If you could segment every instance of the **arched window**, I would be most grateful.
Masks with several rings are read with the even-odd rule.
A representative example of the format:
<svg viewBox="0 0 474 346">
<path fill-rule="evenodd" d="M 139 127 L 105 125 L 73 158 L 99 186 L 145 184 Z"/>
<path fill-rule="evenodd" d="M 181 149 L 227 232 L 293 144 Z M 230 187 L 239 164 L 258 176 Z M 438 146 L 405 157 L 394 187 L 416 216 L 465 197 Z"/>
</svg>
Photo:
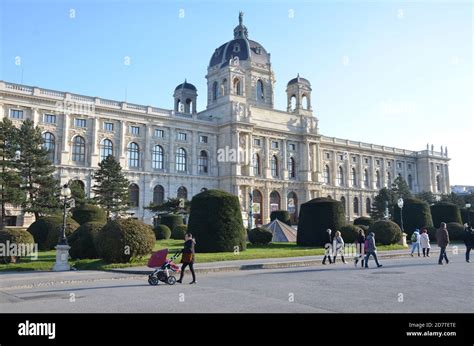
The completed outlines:
<svg viewBox="0 0 474 346">
<path fill-rule="evenodd" d="M 290 157 L 288 161 L 288 171 L 289 177 L 290 179 L 294 179 L 296 177 L 295 160 L 293 157 Z"/>
<path fill-rule="evenodd" d="M 377 188 L 381 188 L 381 182 L 380 173 L 377 169 L 376 174 L 376 186 Z"/>
<path fill-rule="evenodd" d="M 290 98 L 290 111 L 295 111 L 296 107 L 296 95 L 292 95 Z"/>
<path fill-rule="evenodd" d="M 127 148 L 128 158 L 128 166 L 131 168 L 138 168 L 139 166 L 139 154 L 140 156 L 139 150 L 139 146 L 136 142 L 132 142 L 130 143 L 129 143 Z"/>
<path fill-rule="evenodd" d="M 365 169 L 364 172 L 364 186 L 365 188 L 369 188 L 370 183 L 369 178 L 369 174 L 367 169 Z"/>
<path fill-rule="evenodd" d="M 357 173 L 355 168 L 352 168 L 351 173 L 351 184 L 353 187 L 357 187 Z"/>
<path fill-rule="evenodd" d="M 408 176 L 408 185 L 410 190 L 414 189 L 413 188 L 413 181 L 412 176 L 410 173 Z"/>
<path fill-rule="evenodd" d="M 217 81 L 215 81 L 212 86 L 212 100 L 215 101 L 217 99 L 218 95 L 218 85 Z"/>
<path fill-rule="evenodd" d="M 83 137 L 79 136 L 75 136 L 73 140 L 72 156 L 72 160 L 76 162 L 84 162 L 85 160 L 85 141 Z"/>
<path fill-rule="evenodd" d="M 252 164 L 253 168 L 253 172 L 254 176 L 260 176 L 261 172 L 261 165 L 260 156 L 256 153 L 253 154 Z"/>
<path fill-rule="evenodd" d="M 303 109 L 309 110 L 309 104 L 307 95 L 303 95 L 302 98 L 302 105 Z"/>
<path fill-rule="evenodd" d="M 339 166 L 337 173 L 337 181 L 339 186 L 344 186 L 344 171 L 342 166 Z"/>
<path fill-rule="evenodd" d="M 137 184 L 131 184 L 129 187 L 129 194 L 130 206 L 133 207 L 138 207 L 139 205 L 139 188 Z"/>
<path fill-rule="evenodd" d="M 330 184 L 330 169 L 328 165 L 325 165 L 323 172 L 323 180 L 325 184 Z"/>
<path fill-rule="evenodd" d="M 255 225 L 260 225 L 262 224 L 263 216 L 263 198 L 261 192 L 257 190 L 253 190 L 253 204 L 252 208 L 253 212 L 254 220 Z"/>
<path fill-rule="evenodd" d="M 239 78 L 235 78 L 234 81 L 234 93 L 237 95 L 242 95 L 241 84 L 241 82 Z"/>
<path fill-rule="evenodd" d="M 179 112 L 184 112 L 184 106 L 180 99 L 177 99 L 176 102 L 176 110 Z"/>
<path fill-rule="evenodd" d="M 441 192 L 441 177 L 442 176 L 438 175 L 436 177 L 436 188 L 437 192 Z"/>
<path fill-rule="evenodd" d="M 370 214 L 371 210 L 371 200 L 372 199 L 368 198 L 366 200 L 366 213 L 369 214 Z"/>
<path fill-rule="evenodd" d="M 221 95 L 225 96 L 228 92 L 227 87 L 228 89 L 227 84 L 227 79 L 224 79 L 221 84 Z"/>
<path fill-rule="evenodd" d="M 280 210 L 280 196 L 278 192 L 276 191 L 272 191 L 270 194 L 270 211 Z"/>
<path fill-rule="evenodd" d="M 186 98 L 186 106 L 185 111 L 190 114 L 192 113 L 192 109 L 193 105 L 192 99 L 188 98 L 187 100 Z"/>
<path fill-rule="evenodd" d="M 359 214 L 359 201 L 357 197 L 354 197 L 353 204 L 353 210 L 354 214 Z"/>
<path fill-rule="evenodd" d="M 152 154 L 152 168 L 155 169 L 163 169 L 164 165 L 164 153 L 163 149 L 160 145 L 156 145 L 153 147 Z"/>
<path fill-rule="evenodd" d="M 187 200 L 188 196 L 188 194 L 187 190 L 184 186 L 180 186 L 177 191 L 177 197 L 178 199 L 182 199 Z"/>
<path fill-rule="evenodd" d="M 332 196 L 330 195 L 327 196 L 328 199 L 332 199 Z"/>
<path fill-rule="evenodd" d="M 203 151 L 200 152 L 198 163 L 199 169 L 199 173 L 206 174 L 208 173 L 208 157 L 207 152 L 203 150 Z"/>
<path fill-rule="evenodd" d="M 158 205 L 162 204 L 164 201 L 164 190 L 163 186 L 159 185 L 157 185 L 154 187 L 153 194 L 153 204 Z"/>
<path fill-rule="evenodd" d="M 276 156 L 274 154 L 271 159 L 271 171 L 272 177 L 277 177 L 279 176 L 278 171 L 279 171 L 278 166 L 278 160 Z"/>
<path fill-rule="evenodd" d="M 185 172 L 187 169 L 187 158 L 185 149 L 179 147 L 176 153 L 176 171 L 181 172 Z"/>
<path fill-rule="evenodd" d="M 263 82 L 259 79 L 257 82 L 257 101 L 262 102 L 264 102 L 265 101 L 264 88 Z"/>
<path fill-rule="evenodd" d="M 346 208 L 347 210 L 346 205 L 346 200 L 344 196 L 343 195 L 340 199 L 340 200 L 342 204 L 344 209 L 344 213 L 346 213 Z"/>
<path fill-rule="evenodd" d="M 101 162 L 109 156 L 113 156 L 113 144 L 111 140 L 107 139 L 103 139 L 100 144 L 100 156 Z"/>
<path fill-rule="evenodd" d="M 297 212 L 298 200 L 297 196 L 295 192 L 290 192 L 287 197 L 287 209 L 290 214 L 290 219 L 292 223 L 296 223 L 297 219 Z"/>
<path fill-rule="evenodd" d="M 54 163 L 55 153 L 55 137 L 52 133 L 48 132 L 46 132 L 42 134 L 43 142 L 43 148 L 48 151 L 48 157 L 50 161 Z"/>
<path fill-rule="evenodd" d="M 391 188 L 392 184 L 392 182 L 391 173 L 389 172 L 387 172 L 387 188 Z"/>
</svg>

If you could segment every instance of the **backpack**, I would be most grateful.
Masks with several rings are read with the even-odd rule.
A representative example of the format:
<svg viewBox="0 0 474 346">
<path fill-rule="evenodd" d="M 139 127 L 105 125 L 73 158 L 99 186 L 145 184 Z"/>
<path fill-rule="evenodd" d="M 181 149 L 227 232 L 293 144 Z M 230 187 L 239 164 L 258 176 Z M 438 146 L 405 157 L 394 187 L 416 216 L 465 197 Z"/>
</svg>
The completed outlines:
<svg viewBox="0 0 474 346">
<path fill-rule="evenodd" d="M 416 233 L 413 233 L 411 237 L 411 241 L 414 242 L 418 241 L 417 240 L 417 236 Z"/>
</svg>

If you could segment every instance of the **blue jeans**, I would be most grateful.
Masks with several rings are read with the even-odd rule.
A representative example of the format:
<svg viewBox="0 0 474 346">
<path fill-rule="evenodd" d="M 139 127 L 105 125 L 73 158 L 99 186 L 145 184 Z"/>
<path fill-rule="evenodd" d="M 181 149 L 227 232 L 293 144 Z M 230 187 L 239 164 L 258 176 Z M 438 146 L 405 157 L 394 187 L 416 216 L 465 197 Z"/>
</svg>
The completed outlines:
<svg viewBox="0 0 474 346">
<path fill-rule="evenodd" d="M 416 242 L 417 243 L 412 243 L 412 247 L 411 254 L 413 254 L 416 248 L 418 252 L 418 255 L 420 255 L 420 244 Z"/>
<path fill-rule="evenodd" d="M 372 255 L 373 256 L 377 266 L 379 266 L 379 263 L 375 252 L 373 251 L 369 252 L 369 250 L 366 254 L 365 261 L 365 268 L 368 268 L 368 260 L 370 255 Z"/>
</svg>

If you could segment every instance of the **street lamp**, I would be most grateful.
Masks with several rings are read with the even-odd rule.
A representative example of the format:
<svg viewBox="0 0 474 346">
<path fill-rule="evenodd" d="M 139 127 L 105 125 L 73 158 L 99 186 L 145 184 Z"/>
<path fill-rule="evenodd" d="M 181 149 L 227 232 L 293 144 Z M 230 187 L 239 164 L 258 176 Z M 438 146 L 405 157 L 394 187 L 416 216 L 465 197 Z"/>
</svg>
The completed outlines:
<svg viewBox="0 0 474 346">
<path fill-rule="evenodd" d="M 70 267 L 68 262 L 69 256 L 69 251 L 70 247 L 67 242 L 66 234 L 67 218 L 67 211 L 68 207 L 74 207 L 74 199 L 70 198 L 71 196 L 71 190 L 67 183 L 61 188 L 60 195 L 63 199 L 63 219 L 62 230 L 61 235 L 58 240 L 58 245 L 55 247 L 56 251 L 56 262 L 53 268 L 53 271 L 69 271 Z"/>
<path fill-rule="evenodd" d="M 466 203 L 465 206 L 467 210 L 468 220 L 469 227 L 470 225 L 471 227 L 470 214 L 471 203 Z"/>
<path fill-rule="evenodd" d="M 404 231 L 403 222 L 403 208 L 404 202 L 403 198 L 399 198 L 397 202 L 397 204 L 400 209 L 401 228 L 402 232 Z"/>
</svg>

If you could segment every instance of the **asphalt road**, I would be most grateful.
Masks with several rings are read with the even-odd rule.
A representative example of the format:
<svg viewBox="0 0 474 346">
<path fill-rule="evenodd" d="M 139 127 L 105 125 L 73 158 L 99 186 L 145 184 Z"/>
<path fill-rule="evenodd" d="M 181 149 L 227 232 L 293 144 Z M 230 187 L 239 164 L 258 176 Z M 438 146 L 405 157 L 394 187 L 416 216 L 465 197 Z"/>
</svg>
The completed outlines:
<svg viewBox="0 0 474 346">
<path fill-rule="evenodd" d="M 0 285 L 0 312 L 124 312 L 286 312 L 416 312 L 420 313 L 463 312 L 474 312 L 474 263 L 466 263 L 462 252 L 457 255 L 450 254 L 451 264 L 441 266 L 437 264 L 437 258 L 396 258 L 382 260 L 382 268 L 374 268 L 374 262 L 370 261 L 371 269 L 355 269 L 353 264 L 343 264 L 282 269 L 256 270 L 203 274 L 199 276 L 197 285 L 188 285 L 191 277 L 187 270 L 183 284 L 149 286 L 146 276 L 120 274 L 119 278 L 109 273 L 100 273 L 89 280 L 58 283 L 36 287 Z M 71 278 L 75 273 L 67 273 L 67 278 Z M 8 276 L 1 276 L 0 280 L 8 280 Z"/>
</svg>

